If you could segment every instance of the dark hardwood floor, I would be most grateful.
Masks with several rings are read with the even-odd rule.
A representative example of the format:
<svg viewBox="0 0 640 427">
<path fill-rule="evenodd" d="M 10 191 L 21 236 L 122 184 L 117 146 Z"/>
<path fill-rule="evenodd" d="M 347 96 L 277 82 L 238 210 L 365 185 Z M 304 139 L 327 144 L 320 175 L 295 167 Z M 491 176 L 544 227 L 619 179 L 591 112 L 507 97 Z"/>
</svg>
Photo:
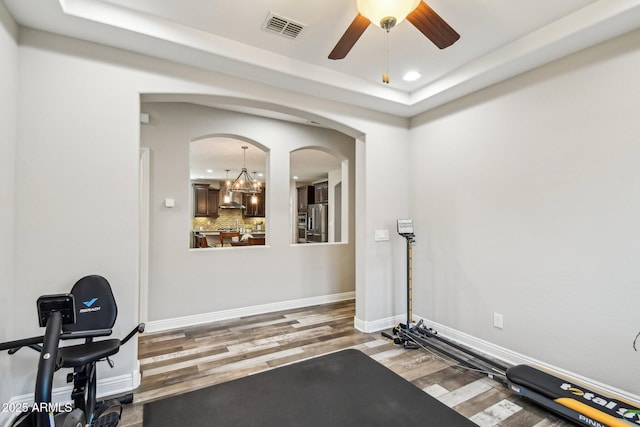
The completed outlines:
<svg viewBox="0 0 640 427">
<path fill-rule="evenodd" d="M 121 427 L 143 427 L 143 403 L 223 382 L 312 357 L 348 348 L 357 348 L 481 426 L 530 427 L 556 427 L 574 425 L 556 417 L 521 398 L 500 384 L 478 373 L 456 366 L 454 361 L 440 355 L 423 350 L 408 350 L 393 344 L 378 333 L 364 334 L 353 328 L 354 301 L 343 302 L 285 311 L 214 323 L 166 332 L 141 335 L 139 342 L 142 382 L 134 394 L 134 403 L 125 407 Z"/>
</svg>

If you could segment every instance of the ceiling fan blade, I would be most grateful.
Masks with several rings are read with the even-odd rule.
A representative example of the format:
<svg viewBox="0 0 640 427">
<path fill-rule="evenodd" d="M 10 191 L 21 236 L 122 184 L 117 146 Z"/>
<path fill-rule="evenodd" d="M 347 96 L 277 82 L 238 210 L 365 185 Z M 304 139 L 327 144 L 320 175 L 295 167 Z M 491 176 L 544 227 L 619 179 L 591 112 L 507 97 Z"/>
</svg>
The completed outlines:
<svg viewBox="0 0 640 427">
<path fill-rule="evenodd" d="M 358 13 L 358 14 L 352 22 L 327 58 L 336 60 L 345 58 L 348 53 L 358 40 L 370 23 L 369 19 Z"/>
<path fill-rule="evenodd" d="M 410 22 L 437 46 L 438 48 L 443 49 L 455 43 L 461 36 L 432 9 L 422 0 L 418 7 L 405 18 Z"/>
</svg>

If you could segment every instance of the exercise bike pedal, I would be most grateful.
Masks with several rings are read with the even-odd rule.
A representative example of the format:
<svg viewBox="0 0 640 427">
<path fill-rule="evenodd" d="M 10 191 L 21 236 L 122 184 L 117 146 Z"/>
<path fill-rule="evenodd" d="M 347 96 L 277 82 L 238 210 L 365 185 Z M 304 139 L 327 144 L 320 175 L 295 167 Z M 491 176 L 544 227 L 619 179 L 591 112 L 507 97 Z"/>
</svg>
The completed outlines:
<svg viewBox="0 0 640 427">
<path fill-rule="evenodd" d="M 92 422 L 89 426 L 92 427 L 116 427 L 120 420 L 120 415 L 116 412 L 110 412 L 103 415 L 97 419 Z"/>
<path fill-rule="evenodd" d="M 86 425 L 84 412 L 77 408 L 69 413 L 62 413 L 55 415 L 54 419 L 56 426 L 69 427 L 85 427 Z"/>
<path fill-rule="evenodd" d="M 92 421 L 87 427 L 116 427 L 118 424 L 121 418 L 123 408 L 121 403 L 116 399 L 112 399 L 101 404 L 97 410 Z"/>
</svg>

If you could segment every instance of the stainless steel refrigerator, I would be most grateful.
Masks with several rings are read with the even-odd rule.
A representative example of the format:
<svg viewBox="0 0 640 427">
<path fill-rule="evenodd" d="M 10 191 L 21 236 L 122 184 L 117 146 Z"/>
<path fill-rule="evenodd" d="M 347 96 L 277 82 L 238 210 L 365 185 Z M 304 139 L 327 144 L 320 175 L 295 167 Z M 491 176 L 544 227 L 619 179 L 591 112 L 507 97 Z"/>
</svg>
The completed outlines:
<svg viewBox="0 0 640 427">
<path fill-rule="evenodd" d="M 307 211 L 307 242 L 328 242 L 328 206 L 325 204 L 309 204 Z"/>
</svg>

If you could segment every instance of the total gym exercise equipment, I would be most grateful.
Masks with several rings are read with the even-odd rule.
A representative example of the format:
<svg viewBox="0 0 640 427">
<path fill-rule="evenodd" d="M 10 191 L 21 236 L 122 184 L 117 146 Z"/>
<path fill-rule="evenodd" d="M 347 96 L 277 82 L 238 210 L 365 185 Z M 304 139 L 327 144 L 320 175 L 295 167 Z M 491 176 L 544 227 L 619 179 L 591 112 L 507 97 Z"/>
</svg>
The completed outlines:
<svg viewBox="0 0 640 427">
<path fill-rule="evenodd" d="M 412 282 L 412 246 L 415 242 L 415 237 L 412 220 L 400 218 L 397 222 L 398 234 L 407 240 L 407 323 L 401 323 L 392 328 L 392 335 L 382 331 L 382 335 L 407 349 L 432 349 L 454 360 L 462 366 L 485 375 L 509 388 L 518 394 L 567 419 L 588 427 L 619 427 L 640 426 L 640 407 L 620 399 L 610 397 L 600 392 L 596 392 L 569 380 L 560 378 L 527 365 L 520 365 L 508 367 L 470 349 L 439 336 L 435 330 L 426 326 L 423 320 L 417 322 L 413 321 L 412 306 L 413 295 Z"/>
</svg>

